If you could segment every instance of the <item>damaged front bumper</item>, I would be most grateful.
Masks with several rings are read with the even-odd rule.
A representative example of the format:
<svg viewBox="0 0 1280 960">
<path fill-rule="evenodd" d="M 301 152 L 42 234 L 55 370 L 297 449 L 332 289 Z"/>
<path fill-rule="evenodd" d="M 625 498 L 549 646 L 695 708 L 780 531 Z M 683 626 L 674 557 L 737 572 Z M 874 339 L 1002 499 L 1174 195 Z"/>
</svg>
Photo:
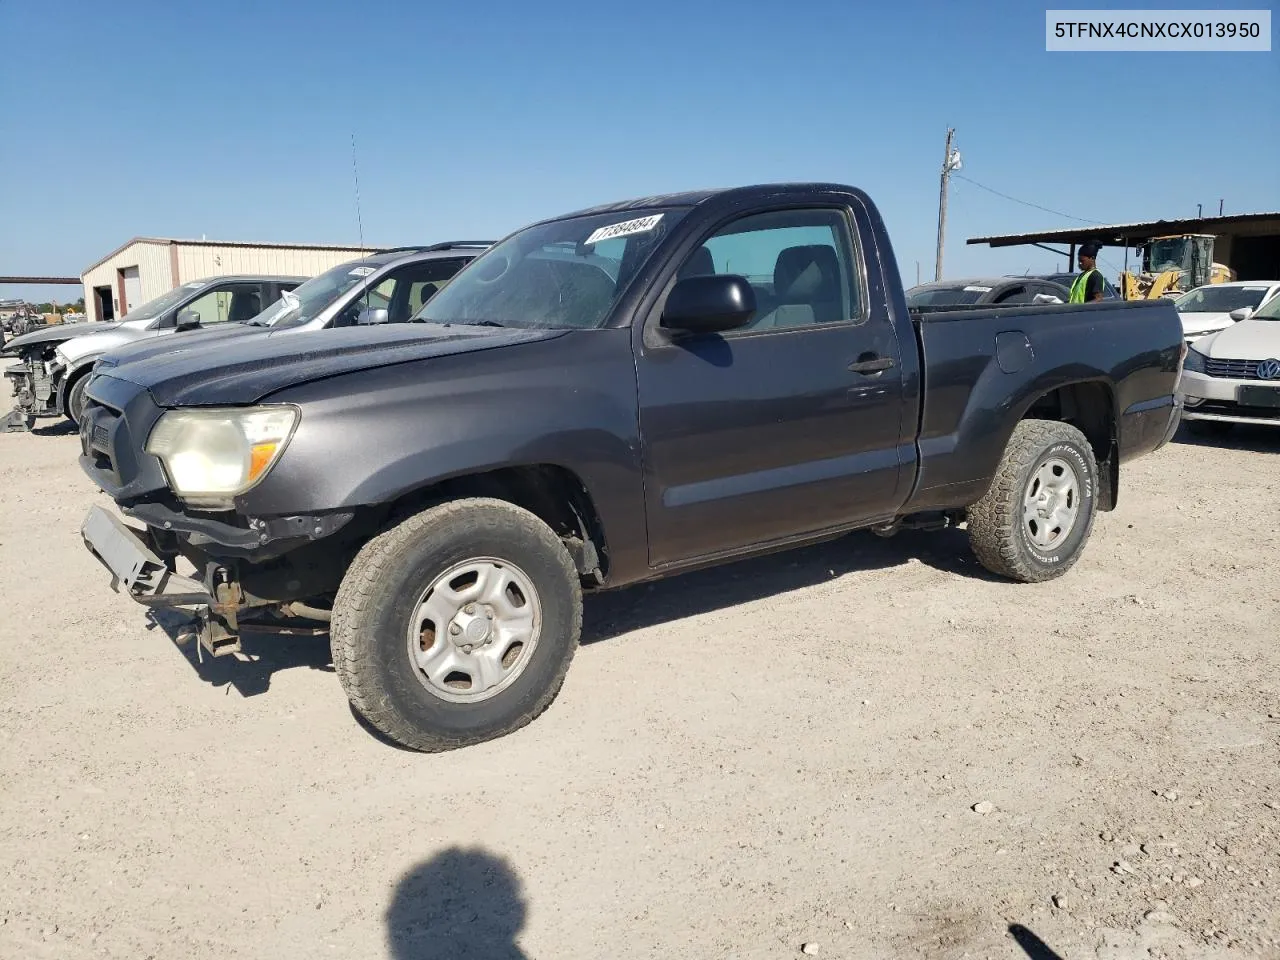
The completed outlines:
<svg viewBox="0 0 1280 960">
<path fill-rule="evenodd" d="M 4 371 L 4 377 L 11 384 L 15 407 L 7 416 L 0 427 L 0 432 L 26 432 L 32 429 L 36 418 L 58 416 L 61 412 L 58 394 L 58 384 L 65 369 L 55 361 L 46 361 L 38 356 L 27 356 L 20 362 L 8 365 Z"/>
<path fill-rule="evenodd" d="M 214 598 L 203 583 L 176 573 L 169 564 L 152 550 L 141 532 L 127 526 L 114 515 L 96 505 L 91 507 L 81 527 L 81 534 L 87 548 L 113 575 L 112 588 L 118 592 L 122 584 L 129 596 L 145 605 L 170 607 L 213 604 Z"/>
<path fill-rule="evenodd" d="M 328 576 L 320 566 L 305 570 L 254 563 L 255 547 L 268 553 L 279 543 L 314 542 L 344 525 L 351 514 L 322 517 L 288 517 L 254 522 L 251 530 L 189 517 L 156 504 L 127 508 L 127 514 L 148 524 L 145 531 L 130 526 L 101 506 L 91 506 L 80 529 L 86 547 L 112 575 L 112 588 L 151 608 L 190 608 L 199 645 L 215 657 L 239 652 L 241 631 L 253 629 L 288 630 L 297 620 L 326 622 L 329 611 L 304 604 L 301 598 L 323 592 L 311 582 L 319 571 L 322 579 Z M 179 555 L 187 555 L 204 579 L 180 575 L 175 568 Z M 218 558 L 205 551 L 215 546 Z"/>
</svg>

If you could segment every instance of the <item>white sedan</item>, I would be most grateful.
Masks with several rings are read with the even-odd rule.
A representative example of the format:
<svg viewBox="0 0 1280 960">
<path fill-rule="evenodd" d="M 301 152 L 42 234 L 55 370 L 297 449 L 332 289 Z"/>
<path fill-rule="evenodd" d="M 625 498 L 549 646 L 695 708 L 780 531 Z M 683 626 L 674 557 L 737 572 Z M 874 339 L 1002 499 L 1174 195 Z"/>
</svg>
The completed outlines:
<svg viewBox="0 0 1280 960">
<path fill-rule="evenodd" d="M 1202 337 L 1189 344 L 1179 388 L 1184 405 L 1182 418 L 1194 432 L 1223 433 L 1236 423 L 1262 424 L 1280 426 L 1280 297 L 1274 297 L 1248 318 L 1219 332 Z"/>
<path fill-rule="evenodd" d="M 1182 318 L 1185 339 L 1189 342 L 1231 326 L 1235 322 L 1244 320 L 1280 295 L 1280 280 L 1272 281 L 1245 281 L 1203 285 L 1193 289 L 1175 299 L 1175 306 Z"/>
</svg>

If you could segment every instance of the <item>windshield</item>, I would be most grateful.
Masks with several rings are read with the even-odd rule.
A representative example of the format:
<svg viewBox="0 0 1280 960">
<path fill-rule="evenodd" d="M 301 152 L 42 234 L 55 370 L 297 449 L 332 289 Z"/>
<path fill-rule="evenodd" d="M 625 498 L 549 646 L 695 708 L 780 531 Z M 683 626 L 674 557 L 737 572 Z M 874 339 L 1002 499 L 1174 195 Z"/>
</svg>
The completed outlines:
<svg viewBox="0 0 1280 960">
<path fill-rule="evenodd" d="M 249 321 L 253 325 L 287 328 L 302 325 L 315 317 L 346 292 L 380 269 L 379 265 L 366 262 L 355 261 L 342 264 L 303 283 Z"/>
<path fill-rule="evenodd" d="M 1277 295 L 1265 303 L 1257 312 L 1252 315 L 1250 319 L 1261 320 L 1280 320 L 1280 295 Z"/>
<path fill-rule="evenodd" d="M 414 321 L 448 324 L 467 324 L 540 329 L 587 329 L 601 326 L 626 284 L 688 208 L 664 208 L 570 218 L 528 227 L 480 255 L 419 311 Z"/>
<path fill-rule="evenodd" d="M 968 285 L 961 287 L 926 287 L 907 292 L 908 307 L 935 306 L 944 306 L 974 304 L 985 294 L 991 291 L 991 287 L 979 285 Z"/>
<path fill-rule="evenodd" d="M 193 281 L 181 285 L 158 297 L 130 310 L 120 318 L 120 322 L 135 321 L 154 318 L 174 306 L 197 290 L 207 285 L 205 281 Z"/>
<path fill-rule="evenodd" d="M 1199 312 L 1227 313 L 1242 308 L 1254 309 L 1258 306 L 1269 288 L 1265 286 L 1226 287 L 1216 285 L 1194 289 L 1175 301 L 1177 310 L 1182 313 Z"/>
<path fill-rule="evenodd" d="M 1146 268 L 1148 272 L 1159 273 L 1171 270 L 1183 270 L 1188 248 L 1188 241 L 1184 237 L 1152 241 L 1149 245 L 1146 256 Z"/>
</svg>

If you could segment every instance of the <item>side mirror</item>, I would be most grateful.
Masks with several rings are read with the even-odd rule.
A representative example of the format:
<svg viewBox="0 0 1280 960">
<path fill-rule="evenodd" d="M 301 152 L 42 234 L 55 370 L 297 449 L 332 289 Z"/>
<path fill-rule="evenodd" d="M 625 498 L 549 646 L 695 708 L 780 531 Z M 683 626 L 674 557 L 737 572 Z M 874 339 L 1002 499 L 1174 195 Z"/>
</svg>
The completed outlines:
<svg viewBox="0 0 1280 960">
<path fill-rule="evenodd" d="M 1239 322 L 1247 319 L 1251 316 L 1253 311 L 1249 308 L 1239 308 L 1230 312 L 1229 316 L 1232 321 Z"/>
<path fill-rule="evenodd" d="M 388 310 L 384 308 L 367 308 L 362 310 L 358 315 L 357 320 L 358 325 L 382 324 L 388 322 L 389 316 Z"/>
<path fill-rule="evenodd" d="M 757 304 L 754 290 L 744 277 L 736 275 L 709 275 L 689 277 L 678 281 L 668 296 L 660 323 L 664 328 L 695 333 L 708 333 L 734 329 L 745 325 L 757 311 Z"/>
<path fill-rule="evenodd" d="M 188 309 L 183 309 L 178 312 L 176 319 L 175 327 L 177 331 L 184 331 L 199 328 L 201 324 L 201 317 L 198 312 Z"/>
</svg>

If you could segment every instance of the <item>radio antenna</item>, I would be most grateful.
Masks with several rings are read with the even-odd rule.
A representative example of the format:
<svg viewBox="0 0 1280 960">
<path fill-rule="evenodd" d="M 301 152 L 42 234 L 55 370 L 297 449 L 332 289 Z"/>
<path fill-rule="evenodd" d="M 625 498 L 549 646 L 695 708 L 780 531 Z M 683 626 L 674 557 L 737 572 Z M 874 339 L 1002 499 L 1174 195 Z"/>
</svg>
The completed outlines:
<svg viewBox="0 0 1280 960">
<path fill-rule="evenodd" d="M 356 154 L 356 143 L 354 131 L 351 136 L 353 168 L 353 177 L 360 249 L 363 255 L 364 249 L 362 219 L 360 204 L 360 198 L 358 180 L 358 168 Z"/>
</svg>

